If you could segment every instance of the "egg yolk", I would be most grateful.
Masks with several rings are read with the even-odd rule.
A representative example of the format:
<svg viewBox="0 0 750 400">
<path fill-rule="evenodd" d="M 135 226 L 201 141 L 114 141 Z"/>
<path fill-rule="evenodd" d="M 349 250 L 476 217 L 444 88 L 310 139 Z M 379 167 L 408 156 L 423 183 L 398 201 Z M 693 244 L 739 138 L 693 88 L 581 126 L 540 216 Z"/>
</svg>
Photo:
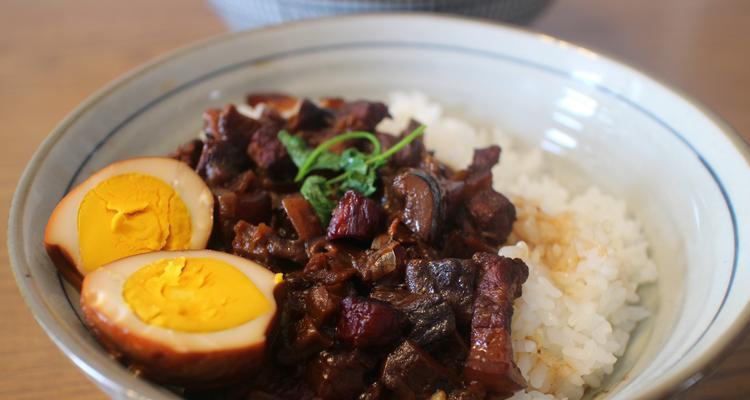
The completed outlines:
<svg viewBox="0 0 750 400">
<path fill-rule="evenodd" d="M 82 266 L 86 272 L 90 272 L 102 265 L 127 256 L 161 250 L 184 250 L 189 248 L 192 234 L 190 213 L 178 194 L 165 182 L 152 176 L 136 173 L 129 173 L 112 177 L 103 181 L 85 195 L 79 207 L 77 220 L 79 239 L 79 248 Z"/>
<path fill-rule="evenodd" d="M 137 317 L 148 324 L 184 332 L 210 332 L 233 328 L 251 320 L 269 311 L 271 305 L 267 299 L 247 276 L 231 264 L 213 258 L 192 258 L 179 257 L 160 260 L 139 269 L 128 278 L 123 289 L 123 297 Z"/>
</svg>

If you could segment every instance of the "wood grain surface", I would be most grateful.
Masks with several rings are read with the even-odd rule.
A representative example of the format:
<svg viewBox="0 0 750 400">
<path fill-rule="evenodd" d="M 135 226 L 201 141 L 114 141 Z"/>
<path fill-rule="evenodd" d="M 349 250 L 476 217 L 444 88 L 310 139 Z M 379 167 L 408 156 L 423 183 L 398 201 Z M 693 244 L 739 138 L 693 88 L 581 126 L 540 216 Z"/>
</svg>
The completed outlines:
<svg viewBox="0 0 750 400">
<path fill-rule="evenodd" d="M 0 158 L 0 204 L 3 221 L 7 220 L 9 203 L 19 176 L 34 150 L 53 127 L 88 96 L 111 80 L 134 67 L 167 51 L 227 30 L 204 2 L 197 0 L 141 0 L 119 1 L 87 0 L 0 0 L 0 132 L 4 151 Z M 748 139 L 750 135 L 750 0 L 641 0 L 619 1 L 585 0 L 556 0 L 548 10 L 531 24 L 532 28 L 603 52 L 638 67 L 695 97 L 722 116 Z M 105 396 L 62 355 L 37 325 L 20 297 L 9 268 L 4 227 L 0 232 L 0 369 L 0 399 L 101 399 Z M 750 399 L 750 338 L 735 347 L 714 373 L 680 396 L 687 399 Z"/>
</svg>

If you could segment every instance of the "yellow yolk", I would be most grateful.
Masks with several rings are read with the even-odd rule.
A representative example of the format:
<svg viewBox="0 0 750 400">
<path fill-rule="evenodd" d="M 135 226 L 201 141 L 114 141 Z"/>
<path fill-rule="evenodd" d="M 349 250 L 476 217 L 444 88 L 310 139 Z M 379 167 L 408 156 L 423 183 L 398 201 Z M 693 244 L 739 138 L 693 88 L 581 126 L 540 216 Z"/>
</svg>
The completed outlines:
<svg viewBox="0 0 750 400">
<path fill-rule="evenodd" d="M 128 173 L 104 180 L 86 194 L 81 202 L 78 212 L 79 247 L 82 265 L 85 271 L 90 272 L 102 265 L 127 256 L 161 250 L 183 250 L 189 248 L 192 234 L 190 212 L 173 188 L 160 179 L 147 175 L 136 173 Z"/>
<path fill-rule="evenodd" d="M 139 269 L 128 278 L 124 285 L 123 298 L 140 320 L 152 325 L 185 332 L 210 332 L 233 328 L 251 320 L 269 311 L 271 307 L 270 303 L 250 279 L 237 268 L 223 261 L 210 258 L 191 258 L 180 257 L 174 258 L 162 259 Z"/>
</svg>

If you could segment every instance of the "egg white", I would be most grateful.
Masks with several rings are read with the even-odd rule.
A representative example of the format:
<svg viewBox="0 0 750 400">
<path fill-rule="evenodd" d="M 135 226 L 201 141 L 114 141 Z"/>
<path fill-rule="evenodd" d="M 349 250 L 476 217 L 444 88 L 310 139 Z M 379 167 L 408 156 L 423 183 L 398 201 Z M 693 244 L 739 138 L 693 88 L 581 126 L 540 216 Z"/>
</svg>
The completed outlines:
<svg viewBox="0 0 750 400">
<path fill-rule="evenodd" d="M 115 162 L 95 173 L 76 187 L 63 198 L 52 212 L 45 231 L 45 246 L 58 246 L 64 252 L 80 275 L 87 275 L 82 266 L 79 242 L 78 223 L 78 210 L 85 195 L 103 181 L 115 176 L 131 173 L 138 173 L 158 178 L 174 189 L 190 213 L 191 223 L 191 231 L 190 249 L 201 249 L 205 247 L 211 233 L 213 222 L 213 197 L 209 188 L 196 172 L 184 163 L 170 158 L 160 157 L 141 157 Z"/>
<path fill-rule="evenodd" d="M 252 261 L 226 253 L 209 250 L 196 250 L 192 251 L 167 251 L 148 253 L 127 257 L 108 264 L 90 273 L 84 280 L 81 295 L 82 307 L 95 311 L 100 318 L 122 330 L 127 329 L 131 339 L 143 338 L 157 343 L 181 353 L 194 353 L 238 349 L 265 342 L 269 326 L 272 322 L 277 310 L 277 306 L 273 293 L 275 285 L 273 272 Z M 184 332 L 148 324 L 140 320 L 123 298 L 123 289 L 126 281 L 134 272 L 147 265 L 161 259 L 177 257 L 198 258 L 210 258 L 223 261 L 235 267 L 247 276 L 256 286 L 270 304 L 269 311 L 247 322 L 232 328 L 211 332 Z"/>
</svg>

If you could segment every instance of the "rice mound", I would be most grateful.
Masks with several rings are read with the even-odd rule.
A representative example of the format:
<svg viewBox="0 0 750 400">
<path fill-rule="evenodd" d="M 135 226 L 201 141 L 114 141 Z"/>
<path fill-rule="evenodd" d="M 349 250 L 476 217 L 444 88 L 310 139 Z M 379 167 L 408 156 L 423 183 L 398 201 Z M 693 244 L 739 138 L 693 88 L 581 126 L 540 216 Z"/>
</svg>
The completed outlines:
<svg viewBox="0 0 750 400">
<path fill-rule="evenodd" d="M 459 168 L 470 164 L 474 148 L 496 143 L 502 147 L 501 163 L 494 170 L 494 187 L 511 198 L 517 209 L 518 217 L 507 245 L 499 250 L 499 254 L 524 259 L 531 273 L 523 288 L 523 295 L 515 301 L 512 334 L 515 361 L 528 383 L 527 389 L 516 393 L 511 399 L 580 399 L 588 388 L 597 388 L 626 349 L 631 332 L 639 321 L 649 316 L 649 311 L 639 305 L 638 286 L 657 280 L 657 269 L 648 252 L 648 245 L 639 221 L 628 214 L 625 203 L 593 186 L 580 193 L 571 193 L 558 178 L 547 172 L 543 153 L 538 149 L 519 149 L 510 137 L 497 128 L 490 130 L 477 129 L 463 120 L 444 115 L 441 105 L 431 102 L 423 93 L 391 93 L 389 107 L 392 118 L 382 122 L 377 129 L 397 134 L 413 118 L 427 125 L 426 144 L 440 160 Z"/>
</svg>

